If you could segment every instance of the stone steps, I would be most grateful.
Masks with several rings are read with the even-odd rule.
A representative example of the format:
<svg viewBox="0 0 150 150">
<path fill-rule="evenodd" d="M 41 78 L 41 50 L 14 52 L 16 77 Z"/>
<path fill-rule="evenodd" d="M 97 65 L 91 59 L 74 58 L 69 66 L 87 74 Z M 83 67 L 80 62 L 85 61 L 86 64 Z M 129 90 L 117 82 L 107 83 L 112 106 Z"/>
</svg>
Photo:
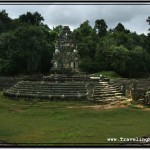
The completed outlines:
<svg viewBox="0 0 150 150">
<path fill-rule="evenodd" d="M 82 87 L 78 86 L 77 86 L 71 85 L 73 86 L 64 86 L 62 87 L 58 86 L 54 87 L 56 86 L 51 86 L 47 87 L 49 86 L 45 87 L 41 86 L 40 87 L 36 86 L 30 86 L 32 87 L 24 86 L 18 86 L 14 88 L 25 89 L 34 89 L 32 88 L 37 89 L 41 89 L 39 88 L 46 89 L 59 89 L 57 88 L 61 89 L 66 88 L 64 89 L 68 88 L 67 89 L 73 88 L 78 89 L 76 88 L 81 89 L 85 87 L 86 86 L 80 86 Z"/>
<path fill-rule="evenodd" d="M 118 96 L 122 96 L 122 93 L 114 93 L 112 94 L 105 94 L 95 95 L 92 96 L 96 97 L 109 97 Z"/>
<path fill-rule="evenodd" d="M 36 99 L 40 98 L 41 100 L 41 98 L 46 99 L 66 99 L 64 100 L 71 99 L 69 100 L 76 99 L 84 99 L 82 98 L 86 99 L 87 97 L 87 95 L 86 94 L 82 95 L 70 95 L 72 94 L 68 95 L 64 94 L 60 95 L 55 95 L 41 94 L 40 95 L 34 94 L 28 94 L 30 93 L 26 94 L 22 94 L 10 93 L 5 92 L 5 95 L 12 97 L 19 98 L 38 98 Z"/>
<path fill-rule="evenodd" d="M 23 92 L 17 91 L 10 91 L 10 93 L 19 94 L 42 94 L 51 95 L 49 94 L 54 95 L 60 95 L 58 94 L 62 95 L 63 94 L 68 95 L 72 95 L 70 94 L 75 95 L 80 95 L 78 94 L 83 95 L 88 93 L 84 92 L 62 92 L 64 91 L 58 92 L 53 91 L 55 92 L 48 92 L 42 91 L 44 92 L 40 91 L 36 91 L 38 92 L 34 91 L 30 92 L 31 91 L 25 91 L 27 92 L 21 91 Z"/>
<path fill-rule="evenodd" d="M 117 101 L 125 100 L 124 96 L 115 96 L 117 97 L 112 96 L 114 97 L 101 98 L 95 98 L 95 101 L 98 102 L 108 103 L 112 102 Z"/>
<path fill-rule="evenodd" d="M 19 94 L 17 93 L 22 94 L 49 94 L 47 95 L 52 94 L 56 95 L 59 94 L 67 94 L 65 95 L 74 94 L 84 94 L 87 92 L 69 92 L 65 91 L 67 92 L 62 91 L 58 92 L 56 91 L 52 92 L 38 91 L 31 91 L 33 92 L 27 91 L 10 91 L 10 93 L 14 93 Z"/>
<path fill-rule="evenodd" d="M 17 87 L 15 88 L 11 88 L 11 91 L 43 91 L 47 92 L 54 91 L 67 91 L 71 92 L 72 91 L 77 92 L 81 91 L 79 92 L 86 92 L 85 86 L 84 88 L 76 88 L 74 87 L 70 88 L 72 87 L 68 88 L 67 87 L 65 88 L 66 87 L 60 88 L 41 88 L 43 87 L 37 88 L 24 88 L 20 87 L 22 88 Z"/>
<path fill-rule="evenodd" d="M 91 81 L 89 82 L 83 82 L 85 81 L 79 82 L 80 81 L 73 82 L 75 81 L 59 82 L 53 82 L 47 81 L 43 80 L 45 81 L 20 81 L 10 89 L 4 91 L 3 94 L 11 97 L 20 98 L 29 98 L 48 99 L 88 99 L 98 101 L 112 101 L 117 99 L 121 100 L 123 97 L 120 88 L 118 87 L 113 83 L 109 84 L 108 82 L 104 81 L 92 81 L 92 84 L 91 83 Z M 92 86 L 90 88 L 89 84 L 90 83 Z M 93 88 L 94 86 L 94 90 Z"/>
<path fill-rule="evenodd" d="M 104 88 L 102 89 L 106 88 L 104 89 L 109 88 L 119 88 L 117 86 L 109 85 L 105 85 L 101 86 L 97 85 L 95 86 L 97 89 L 101 89 Z"/>
<path fill-rule="evenodd" d="M 76 84 L 55 84 L 57 83 L 53 84 L 46 84 L 48 85 L 41 83 L 36 84 L 38 83 L 35 84 L 29 84 L 23 83 L 25 84 L 18 84 L 13 87 L 19 87 L 17 86 L 24 87 L 34 87 L 32 86 L 37 87 L 62 87 L 66 86 L 71 87 L 73 86 L 78 87 L 84 87 L 85 85 L 81 83 L 80 85 L 80 83 Z"/>
<path fill-rule="evenodd" d="M 54 77 L 51 78 L 47 77 L 42 80 L 47 81 L 88 81 L 91 79 L 88 77 L 74 77 L 76 76 L 72 77 L 64 77 L 60 76 L 62 77 L 57 76 L 59 77 L 56 77 L 52 78 Z"/>
<path fill-rule="evenodd" d="M 100 101 L 98 102 L 105 101 L 110 101 L 119 100 L 123 99 L 123 94 L 121 93 L 121 89 L 114 84 L 115 83 L 110 83 L 102 81 L 100 81 L 96 84 L 95 84 L 93 92 L 93 100 L 96 101 Z"/>
<path fill-rule="evenodd" d="M 44 81 L 38 82 L 40 81 L 20 81 L 22 82 L 18 82 L 16 85 L 9 89 L 3 92 L 5 94 L 3 95 L 8 95 L 12 97 L 19 97 L 36 98 L 44 98 L 48 99 L 59 98 L 79 98 L 87 98 L 88 95 L 87 90 L 87 83 L 83 82 L 78 82 L 56 83 L 52 83 Z"/>
<path fill-rule="evenodd" d="M 103 94 L 108 93 L 115 93 L 119 91 L 117 90 L 112 90 L 108 89 L 110 90 L 104 90 L 106 91 L 100 90 L 101 91 L 94 90 L 95 93 L 99 93 Z"/>
<path fill-rule="evenodd" d="M 70 89 L 71 88 L 71 90 L 77 90 L 77 91 L 80 90 L 85 90 L 85 87 L 79 88 L 79 87 L 66 87 L 60 88 L 61 87 L 56 88 L 58 87 L 53 88 L 55 87 L 50 87 L 46 88 L 40 87 L 39 88 L 35 87 L 30 88 L 24 87 L 15 87 L 12 89 L 21 90 L 28 90 L 26 91 L 31 90 L 46 90 L 44 91 L 49 90 L 70 90 Z"/>
</svg>

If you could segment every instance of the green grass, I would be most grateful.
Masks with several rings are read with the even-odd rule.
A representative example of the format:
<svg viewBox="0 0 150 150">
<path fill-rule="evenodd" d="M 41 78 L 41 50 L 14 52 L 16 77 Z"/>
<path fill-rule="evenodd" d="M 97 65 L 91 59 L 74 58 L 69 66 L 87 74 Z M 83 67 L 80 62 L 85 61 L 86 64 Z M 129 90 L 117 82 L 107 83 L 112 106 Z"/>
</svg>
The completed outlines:
<svg viewBox="0 0 150 150">
<path fill-rule="evenodd" d="M 0 140 L 6 141 L 10 143 L 17 143 L 20 145 L 30 145 L 51 146 L 61 146 L 67 145 L 80 146 L 80 144 L 88 146 L 91 145 L 102 145 L 102 143 L 108 143 L 106 138 L 134 137 L 146 135 L 150 134 L 150 122 L 149 115 L 150 117 L 150 112 L 139 109 L 127 108 L 107 110 L 95 110 L 84 108 L 78 108 L 78 106 L 89 105 L 95 105 L 88 103 L 84 102 L 64 101 L 42 102 L 18 100 L 12 100 L 7 98 L 3 96 L 1 91 L 0 96 Z M 76 108 L 67 108 L 73 106 Z"/>
<path fill-rule="evenodd" d="M 120 78 L 120 75 L 113 71 L 101 71 L 103 72 L 98 72 L 94 74 L 94 76 L 99 77 L 101 73 L 104 77 L 105 76 L 109 78 Z"/>
</svg>

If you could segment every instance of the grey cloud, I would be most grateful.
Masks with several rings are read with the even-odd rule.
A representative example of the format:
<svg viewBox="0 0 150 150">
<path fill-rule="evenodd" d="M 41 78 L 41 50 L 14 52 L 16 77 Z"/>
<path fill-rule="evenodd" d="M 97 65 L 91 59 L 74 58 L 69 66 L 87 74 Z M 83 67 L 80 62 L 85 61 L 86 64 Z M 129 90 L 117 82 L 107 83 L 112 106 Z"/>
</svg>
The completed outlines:
<svg viewBox="0 0 150 150">
<path fill-rule="evenodd" d="M 43 15 L 44 14 L 46 9 L 47 9 L 48 6 L 46 5 L 39 5 L 41 6 L 35 5 L 0 5 L 0 10 L 5 9 L 7 13 L 8 13 L 10 17 L 14 18 L 18 18 L 19 16 L 20 15 L 25 14 L 27 12 L 35 12 L 37 11 Z"/>
<path fill-rule="evenodd" d="M 150 14 L 150 5 L 11 5 L 3 6 L 5 5 L 0 5 L 0 9 L 4 9 L 8 12 L 10 17 L 16 17 L 16 19 L 20 15 L 27 12 L 28 11 L 33 12 L 38 11 L 45 19 L 44 23 L 48 24 L 51 29 L 53 26 L 62 25 L 69 25 L 72 29 L 80 26 L 80 24 L 87 20 L 89 20 L 91 25 L 94 26 L 94 24 L 95 20 L 100 19 L 104 19 L 109 28 L 113 28 L 120 22 L 127 28 L 134 32 L 135 31 L 138 33 L 146 33 L 149 27 L 147 22 L 146 24 L 146 20 Z"/>
<path fill-rule="evenodd" d="M 75 25 L 75 26 L 80 24 L 85 18 L 84 13 L 80 12 L 83 11 L 79 8 L 82 6 L 78 5 L 52 5 L 54 6 L 49 6 L 49 12 L 48 10 L 49 16 L 46 17 L 46 18 L 48 21 L 48 23 L 54 25 L 54 26 L 58 25 L 62 24 L 60 25 L 64 25 L 68 24 L 71 25 Z"/>
</svg>

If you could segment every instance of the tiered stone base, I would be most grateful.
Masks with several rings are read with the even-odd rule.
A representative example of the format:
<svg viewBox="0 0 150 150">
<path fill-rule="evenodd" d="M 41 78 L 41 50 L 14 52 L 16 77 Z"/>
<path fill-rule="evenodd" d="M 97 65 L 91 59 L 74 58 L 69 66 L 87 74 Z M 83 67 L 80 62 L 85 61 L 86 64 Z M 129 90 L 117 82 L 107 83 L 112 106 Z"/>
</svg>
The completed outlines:
<svg viewBox="0 0 150 150">
<path fill-rule="evenodd" d="M 68 100 L 66 99 L 75 100 L 85 100 L 85 99 L 94 101 L 99 102 L 106 102 L 118 100 L 122 100 L 124 97 L 120 87 L 119 87 L 112 83 L 106 78 L 101 79 L 98 77 L 90 77 L 86 75 L 75 75 L 71 76 L 55 74 L 51 74 L 50 76 L 42 77 L 30 77 L 18 82 L 18 83 L 9 89 L 5 90 L 4 90 L 3 94 L 12 97 L 19 98 L 23 98 L 44 99 L 61 99 Z"/>
<path fill-rule="evenodd" d="M 83 82 L 78 82 L 60 83 L 54 83 L 43 81 L 21 81 L 16 84 L 16 85 L 9 89 L 4 91 L 3 94 L 9 96 L 19 98 L 27 98 L 52 99 L 73 99 L 82 99 L 86 98 L 88 94 L 86 90 L 86 87 L 87 83 Z"/>
</svg>

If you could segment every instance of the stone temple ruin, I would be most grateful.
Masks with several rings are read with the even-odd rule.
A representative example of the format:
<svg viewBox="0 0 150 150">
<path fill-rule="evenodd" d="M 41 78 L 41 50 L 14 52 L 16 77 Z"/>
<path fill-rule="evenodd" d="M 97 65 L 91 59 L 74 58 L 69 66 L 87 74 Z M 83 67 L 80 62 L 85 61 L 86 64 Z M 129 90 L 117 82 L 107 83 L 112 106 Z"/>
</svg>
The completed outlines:
<svg viewBox="0 0 150 150">
<path fill-rule="evenodd" d="M 61 70 L 68 69 L 76 71 L 80 70 L 79 69 L 79 65 L 80 57 L 76 48 L 76 46 L 71 32 L 68 26 L 65 26 L 63 30 L 59 36 L 58 35 L 57 41 L 55 47 L 55 51 L 53 55 L 53 61 L 52 59 L 53 67 L 51 70 L 53 70 L 57 72 Z"/>
<path fill-rule="evenodd" d="M 17 98 L 47 99 L 54 100 L 62 99 L 67 100 L 67 99 L 72 100 L 84 100 L 99 101 L 108 102 L 108 101 L 124 99 L 123 92 L 120 86 L 116 86 L 113 82 L 110 82 L 107 78 L 103 77 L 92 77 L 84 73 L 80 72 L 79 65 L 80 61 L 80 57 L 78 53 L 76 45 L 73 39 L 72 33 L 68 26 L 64 26 L 63 30 L 58 37 L 55 47 L 55 51 L 53 55 L 53 61 L 52 59 L 53 66 L 50 72 L 50 76 L 29 76 L 25 77 L 20 81 L 11 87 L 3 91 L 3 94 L 10 97 Z"/>
</svg>

